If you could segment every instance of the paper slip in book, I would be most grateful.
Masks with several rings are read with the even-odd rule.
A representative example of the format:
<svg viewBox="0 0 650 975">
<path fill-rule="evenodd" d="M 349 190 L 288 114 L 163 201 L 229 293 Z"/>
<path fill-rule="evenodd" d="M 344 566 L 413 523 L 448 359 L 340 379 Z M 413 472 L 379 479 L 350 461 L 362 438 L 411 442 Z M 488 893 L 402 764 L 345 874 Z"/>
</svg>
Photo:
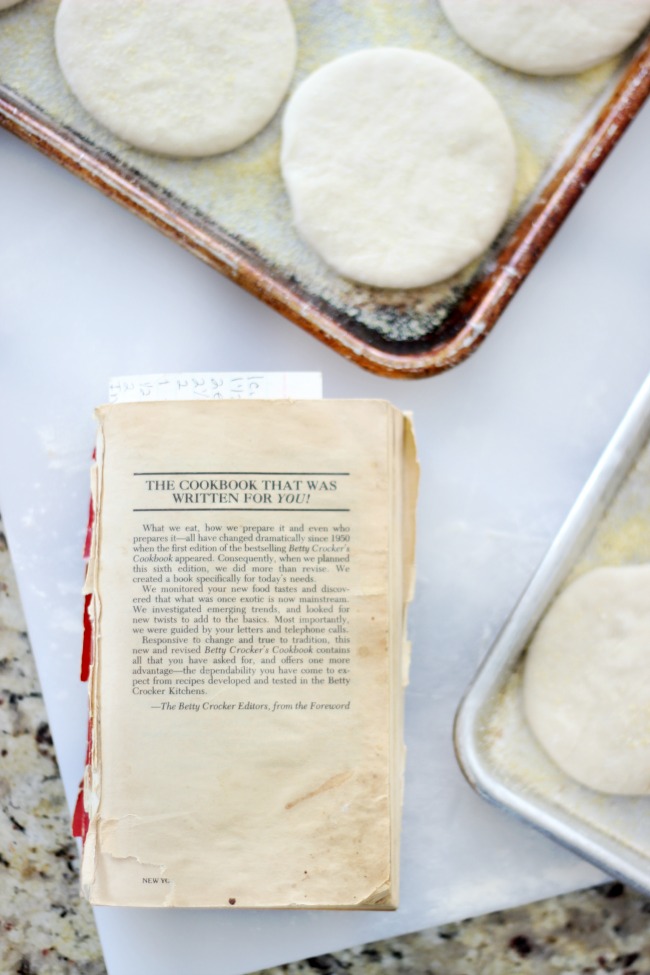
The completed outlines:
<svg viewBox="0 0 650 975">
<path fill-rule="evenodd" d="M 93 480 L 94 520 L 86 586 L 90 628 L 90 737 L 80 816 L 85 834 L 82 868 L 83 891 L 94 904 L 172 907 L 390 909 L 397 907 L 400 821 L 403 777 L 402 706 L 406 667 L 405 611 L 412 585 L 417 464 L 410 421 L 383 401 L 241 401 L 117 403 L 98 409 L 99 430 Z"/>
</svg>

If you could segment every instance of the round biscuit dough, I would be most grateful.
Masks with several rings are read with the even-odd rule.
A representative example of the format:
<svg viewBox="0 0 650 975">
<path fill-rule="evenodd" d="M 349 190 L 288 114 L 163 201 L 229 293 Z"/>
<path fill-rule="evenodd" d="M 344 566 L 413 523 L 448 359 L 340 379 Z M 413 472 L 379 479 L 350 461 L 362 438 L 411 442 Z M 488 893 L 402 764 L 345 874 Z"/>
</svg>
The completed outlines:
<svg viewBox="0 0 650 975">
<path fill-rule="evenodd" d="M 506 66 L 525 73 L 552 75 L 580 72 L 618 54 L 640 34 L 650 19 L 650 0 L 518 0 L 441 0 L 443 11 L 459 35 L 483 55 Z"/>
<path fill-rule="evenodd" d="M 263 128 L 274 115 L 292 79 L 296 54 L 295 28 L 286 0 L 62 0 L 56 18 L 55 38 L 58 60 L 69 87 L 90 114 L 124 141 L 147 151 L 173 156 L 194 157 L 226 152 L 245 142 Z"/>
<path fill-rule="evenodd" d="M 516 176 L 516 153 L 509 127 L 495 99 L 478 81 L 457 66 L 427 53 L 397 48 L 375 48 L 347 55 L 325 65 L 306 79 L 291 97 L 283 117 L 282 170 L 298 232 L 339 274 L 374 287 L 409 288 L 424 286 L 449 277 L 482 253 L 501 229 L 508 212 Z"/>
<path fill-rule="evenodd" d="M 537 630 L 527 654 L 523 688 L 525 714 L 532 731 L 546 752 L 566 774 L 591 789 L 611 794 L 640 795 L 650 794 L 650 565 L 598 568 L 578 578 L 559 595 Z"/>
</svg>

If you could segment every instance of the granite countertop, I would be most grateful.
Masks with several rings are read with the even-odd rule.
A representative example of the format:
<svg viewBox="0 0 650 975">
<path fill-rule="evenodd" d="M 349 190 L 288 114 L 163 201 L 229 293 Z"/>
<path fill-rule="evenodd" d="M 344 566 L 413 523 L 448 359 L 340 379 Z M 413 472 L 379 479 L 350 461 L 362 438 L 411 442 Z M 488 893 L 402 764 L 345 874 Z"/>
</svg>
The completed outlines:
<svg viewBox="0 0 650 975">
<path fill-rule="evenodd" d="M 78 859 L 76 842 L 70 837 L 69 816 L 6 543 L 0 524 L 0 789 L 2 808 L 0 820 L 0 973 L 8 975 L 101 975 L 105 969 L 90 907 L 78 895 Z M 422 973 L 429 975 L 496 975 L 515 972 L 525 975 L 601 975 L 650 975 L 650 901 L 614 881 L 601 887 L 494 914 L 271 969 L 265 973 L 349 973 L 355 975 Z"/>
</svg>

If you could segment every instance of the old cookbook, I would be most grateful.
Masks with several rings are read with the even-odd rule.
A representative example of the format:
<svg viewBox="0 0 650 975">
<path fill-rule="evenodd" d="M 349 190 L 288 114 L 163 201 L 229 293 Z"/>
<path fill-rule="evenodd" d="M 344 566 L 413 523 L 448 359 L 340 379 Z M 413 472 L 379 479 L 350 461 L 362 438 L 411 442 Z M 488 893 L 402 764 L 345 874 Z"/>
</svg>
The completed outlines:
<svg viewBox="0 0 650 975">
<path fill-rule="evenodd" d="M 403 772 L 402 710 L 407 664 L 405 614 L 412 587 L 417 466 L 410 420 L 383 401 L 276 401 L 119 403 L 97 410 L 99 429 L 93 479 L 94 517 L 86 582 L 90 654 L 90 729 L 87 766 L 76 821 L 84 835 L 81 888 L 93 904 L 243 908 L 395 909 L 398 899 L 399 843 Z"/>
</svg>

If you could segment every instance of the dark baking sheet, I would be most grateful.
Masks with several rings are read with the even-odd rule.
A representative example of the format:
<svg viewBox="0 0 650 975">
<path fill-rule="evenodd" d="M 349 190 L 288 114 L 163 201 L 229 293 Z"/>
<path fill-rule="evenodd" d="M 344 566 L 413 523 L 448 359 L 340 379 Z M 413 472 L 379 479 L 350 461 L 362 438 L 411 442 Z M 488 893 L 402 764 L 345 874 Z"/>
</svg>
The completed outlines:
<svg viewBox="0 0 650 975">
<path fill-rule="evenodd" d="M 321 64 L 347 51 L 380 44 L 414 47 L 448 57 L 485 82 L 501 103 L 515 133 L 519 154 L 519 182 L 509 222 L 495 244 L 472 266 L 439 286 L 403 291 L 373 289 L 351 283 L 328 269 L 300 240 L 294 230 L 279 172 L 280 115 L 252 141 L 225 156 L 193 161 L 170 160 L 135 151 L 93 122 L 67 90 L 55 58 L 52 27 L 59 0 L 28 0 L 0 14 L 0 124 L 7 128 L 136 213 L 340 353 L 372 371 L 395 377 L 423 377 L 457 364 L 478 347 L 650 92 L 650 39 L 643 39 L 629 53 L 578 76 L 552 79 L 527 76 L 498 67 L 477 54 L 456 36 L 435 2 L 363 0 L 350 4 L 321 0 L 290 0 L 298 30 L 300 53 L 294 85 Z"/>
</svg>

